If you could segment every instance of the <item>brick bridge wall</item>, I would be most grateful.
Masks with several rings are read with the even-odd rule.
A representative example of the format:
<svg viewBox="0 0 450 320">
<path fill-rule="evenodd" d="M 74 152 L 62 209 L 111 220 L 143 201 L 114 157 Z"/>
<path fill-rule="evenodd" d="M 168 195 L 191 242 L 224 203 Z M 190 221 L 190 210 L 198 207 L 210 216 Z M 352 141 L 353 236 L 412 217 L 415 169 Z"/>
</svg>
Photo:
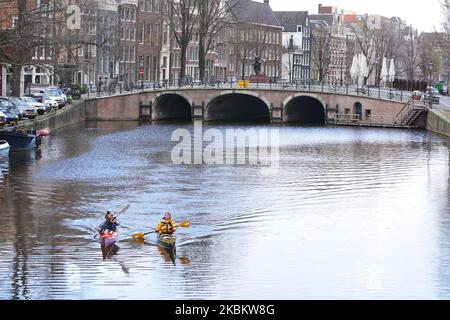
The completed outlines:
<svg viewBox="0 0 450 320">
<path fill-rule="evenodd" d="M 185 98 L 191 106 L 193 114 L 199 115 L 199 119 L 203 117 L 210 101 L 219 96 L 229 94 L 246 94 L 258 97 L 269 107 L 274 121 L 282 122 L 283 114 L 283 110 L 290 100 L 296 97 L 306 96 L 314 98 L 321 102 L 324 109 L 324 113 L 328 111 L 328 115 L 335 112 L 334 108 L 338 107 L 338 114 L 344 114 L 346 108 L 350 109 L 350 113 L 354 114 L 354 103 L 359 102 L 362 106 L 362 115 L 364 116 L 365 110 L 370 109 L 372 116 L 382 116 L 386 118 L 395 118 L 405 105 L 405 102 L 398 102 L 367 97 L 332 93 L 304 92 L 296 91 L 263 89 L 241 90 L 228 90 L 213 88 L 208 89 L 186 89 L 145 91 L 106 97 L 93 98 L 86 100 L 86 118 L 89 120 L 139 120 L 139 103 L 149 104 L 150 103 L 154 104 L 156 99 L 163 95 L 172 94 L 176 94 Z"/>
</svg>

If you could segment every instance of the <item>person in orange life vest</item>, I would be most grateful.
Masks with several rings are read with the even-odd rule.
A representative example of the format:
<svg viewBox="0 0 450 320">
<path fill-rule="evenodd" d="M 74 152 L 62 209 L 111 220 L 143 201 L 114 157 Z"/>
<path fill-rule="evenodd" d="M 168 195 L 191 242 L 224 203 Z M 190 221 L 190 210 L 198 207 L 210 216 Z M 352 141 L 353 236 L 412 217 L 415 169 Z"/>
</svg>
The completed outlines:
<svg viewBox="0 0 450 320">
<path fill-rule="evenodd" d="M 159 234 L 172 234 L 176 231 L 177 227 L 177 225 L 173 219 L 170 213 L 166 213 L 159 224 L 158 224 L 156 228 L 156 232 Z"/>
</svg>

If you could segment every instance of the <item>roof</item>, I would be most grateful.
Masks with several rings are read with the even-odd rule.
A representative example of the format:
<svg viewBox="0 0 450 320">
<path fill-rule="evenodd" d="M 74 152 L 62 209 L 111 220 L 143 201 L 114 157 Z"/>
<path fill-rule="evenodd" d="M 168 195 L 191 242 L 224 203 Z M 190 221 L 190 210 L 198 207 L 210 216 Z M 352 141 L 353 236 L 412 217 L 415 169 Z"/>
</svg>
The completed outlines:
<svg viewBox="0 0 450 320">
<path fill-rule="evenodd" d="M 312 14 L 314 15 L 309 15 L 310 21 L 316 20 L 320 20 L 326 22 L 329 26 L 333 25 L 334 17 L 334 15 L 330 14 Z"/>
<path fill-rule="evenodd" d="M 227 3 L 230 8 L 236 20 L 240 22 L 249 22 L 271 26 L 281 27 L 281 24 L 279 22 L 270 6 L 267 4 L 250 0 L 228 0 Z"/>
<path fill-rule="evenodd" d="M 304 25 L 307 19 L 308 15 L 308 11 L 276 11 L 274 13 L 280 23 L 284 28 L 285 33 L 286 32 L 297 32 L 297 26 L 302 25 Z"/>
</svg>

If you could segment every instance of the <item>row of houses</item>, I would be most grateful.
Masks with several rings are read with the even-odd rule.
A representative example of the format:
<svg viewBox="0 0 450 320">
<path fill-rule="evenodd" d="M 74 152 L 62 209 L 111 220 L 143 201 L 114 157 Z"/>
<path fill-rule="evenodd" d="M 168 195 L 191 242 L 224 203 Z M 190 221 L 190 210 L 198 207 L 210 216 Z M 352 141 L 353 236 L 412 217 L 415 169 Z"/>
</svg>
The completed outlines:
<svg viewBox="0 0 450 320">
<path fill-rule="evenodd" d="M 22 88 L 28 83 L 63 84 L 84 84 L 94 89 L 104 88 L 112 84 L 120 86 L 125 89 L 135 86 L 179 80 L 181 72 L 181 52 L 179 44 L 174 38 L 170 20 L 174 18 L 171 8 L 177 2 L 166 0 L 62 0 L 57 2 L 61 6 L 78 6 L 83 32 L 90 36 L 89 40 L 71 43 L 71 34 L 68 30 L 64 45 L 65 50 L 60 50 L 55 54 L 45 48 L 36 48 L 36 52 L 23 67 L 21 82 Z M 228 26 L 217 35 L 216 44 L 206 56 L 205 80 L 225 81 L 229 79 L 248 78 L 253 74 L 253 64 L 255 56 L 261 56 L 264 60 L 262 73 L 271 81 L 281 80 L 281 42 L 282 28 L 269 5 L 269 1 L 261 2 L 246 0 L 220 1 L 220 6 L 230 6 L 230 11 L 226 22 Z M 198 33 L 194 32 L 187 49 L 186 64 L 186 80 L 191 81 L 199 78 L 199 40 Z M 3 30 L 13 28 L 17 13 L 17 1 L 0 1 L 0 11 L 9 7 L 8 13 L 0 17 L 0 25 Z M 8 86 L 11 76 L 10 63 L 0 61 L 1 66 L 2 94 L 9 92 Z M 50 0 L 35 0 L 28 3 L 30 11 L 55 2 Z"/>
<path fill-rule="evenodd" d="M 223 29 L 214 37 L 215 44 L 205 58 L 205 80 L 224 81 L 251 78 L 254 73 L 253 64 L 257 57 L 261 58 L 263 81 L 285 81 L 305 83 L 310 80 L 341 84 L 350 83 L 350 69 L 353 56 L 361 51 L 368 36 L 367 30 L 398 30 L 398 37 L 402 39 L 411 29 L 400 18 L 388 18 L 345 12 L 334 7 L 319 5 L 316 14 L 305 11 L 273 11 L 268 0 L 222 0 L 217 2 L 219 7 L 226 6 L 229 10 Z M 72 45 L 69 38 L 65 44 L 66 50 L 60 50 L 57 55 L 52 48 L 36 47 L 28 64 L 23 66 L 22 79 L 23 86 L 28 83 L 65 83 L 85 84 L 92 88 L 103 88 L 112 84 L 127 88 L 135 86 L 179 81 L 181 72 L 181 52 L 179 44 L 175 41 L 170 21 L 175 18 L 171 8 L 178 1 L 162 0 L 61 0 L 57 2 L 62 6 L 76 5 L 80 8 L 81 26 L 94 40 Z M 198 33 L 194 32 L 186 51 L 186 78 L 182 81 L 192 81 L 200 78 Z M 2 0 L 0 4 L 0 25 L 2 29 L 14 27 L 16 1 Z M 388 54 L 393 58 L 397 53 L 372 50 L 367 53 L 371 70 L 369 81 L 376 83 L 381 67 L 380 60 Z M 7 93 L 10 74 L 8 63 L 0 61 L 1 94 Z M 29 2 L 34 9 L 44 5 L 51 6 L 54 0 L 21 0 Z"/>
</svg>

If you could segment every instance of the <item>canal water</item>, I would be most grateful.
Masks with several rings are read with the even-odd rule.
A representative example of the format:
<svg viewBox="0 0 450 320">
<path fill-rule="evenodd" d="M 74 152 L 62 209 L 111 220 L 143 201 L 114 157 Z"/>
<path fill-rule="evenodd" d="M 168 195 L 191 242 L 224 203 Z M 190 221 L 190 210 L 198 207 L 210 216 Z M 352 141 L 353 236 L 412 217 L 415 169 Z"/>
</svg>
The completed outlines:
<svg viewBox="0 0 450 320">
<path fill-rule="evenodd" d="M 164 124 L 140 126 L 136 123 L 89 122 L 58 131 L 46 139 L 41 152 L 17 153 L 0 157 L 0 299 L 357 299 L 450 298 L 449 142 L 445 138 L 422 131 L 351 128 L 280 126 L 255 128 L 279 130 L 279 167 L 273 173 L 264 172 L 260 165 L 209 166 L 203 165 L 174 165 L 170 154 L 176 143 L 171 141 L 171 134 L 178 128 L 193 130 L 189 124 Z M 143 243 L 125 237 L 131 233 L 151 231 L 166 211 L 172 212 L 176 221 L 190 220 L 192 227 L 179 230 L 176 257 L 157 245 L 153 234 Z M 109 258 L 104 260 L 100 244 L 92 238 L 106 210 L 118 211 L 128 203 L 130 207 L 120 218 L 122 239 Z M 224 131 L 233 127 L 217 125 L 217 129 Z"/>
</svg>

